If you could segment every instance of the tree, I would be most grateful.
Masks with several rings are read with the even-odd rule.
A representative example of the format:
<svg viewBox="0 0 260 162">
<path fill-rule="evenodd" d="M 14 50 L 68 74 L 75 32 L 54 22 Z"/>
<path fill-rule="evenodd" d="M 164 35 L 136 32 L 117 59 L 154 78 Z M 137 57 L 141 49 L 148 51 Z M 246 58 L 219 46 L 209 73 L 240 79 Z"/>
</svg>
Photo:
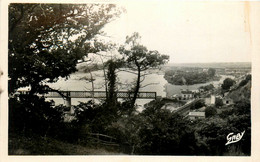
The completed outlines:
<svg viewBox="0 0 260 162">
<path fill-rule="evenodd" d="M 242 99 L 240 100 L 235 103 L 235 108 L 237 116 L 238 115 L 243 115 L 247 114 L 245 115 L 250 115 L 251 111 L 251 104 L 249 99 Z"/>
<path fill-rule="evenodd" d="M 115 106 L 115 105 L 117 101 L 117 75 L 116 71 L 122 64 L 121 60 L 115 60 L 111 59 L 106 62 L 106 67 L 107 65 L 108 70 L 106 74 L 107 82 L 108 82 L 107 85 L 107 103 L 109 103 L 112 107 Z"/>
<path fill-rule="evenodd" d="M 230 78 L 226 78 L 223 82 L 223 84 L 221 86 L 224 91 L 228 91 L 230 88 L 231 87 L 235 84 L 235 81 L 234 80 Z"/>
<path fill-rule="evenodd" d="M 209 91 L 214 89 L 214 85 L 213 84 L 209 84 L 209 85 L 199 87 L 201 88 L 199 89 L 203 89 L 205 91 Z"/>
<path fill-rule="evenodd" d="M 244 86 L 250 81 L 251 81 L 251 75 L 250 74 L 246 76 L 246 78 L 239 83 L 239 87 L 243 87 Z"/>
<path fill-rule="evenodd" d="M 146 74 L 143 73 L 149 69 L 154 68 L 155 68 L 166 63 L 169 59 L 169 55 L 162 55 L 157 51 L 150 51 L 144 46 L 139 43 L 141 38 L 139 34 L 134 32 L 132 36 L 127 36 L 126 38 L 125 45 L 120 47 L 119 52 L 123 55 L 125 63 L 125 67 L 130 69 L 129 70 L 131 71 L 127 71 L 137 75 L 137 77 L 135 85 L 133 92 L 134 93 L 133 97 L 131 101 L 131 107 L 133 107 L 137 98 L 137 95 L 141 87 L 141 83 L 144 79 Z"/>
<path fill-rule="evenodd" d="M 208 74 L 210 77 L 214 77 L 216 72 L 217 71 L 213 68 L 209 68 L 208 70 Z"/>
<path fill-rule="evenodd" d="M 218 107 L 224 106 L 223 105 L 223 100 L 220 98 L 216 98 L 215 102 L 215 106 Z"/>
<path fill-rule="evenodd" d="M 139 114 L 144 119 L 143 124 L 139 132 L 140 141 L 139 148 L 141 154 L 171 155 L 188 155 L 195 154 L 196 150 L 196 142 L 195 137 L 194 130 L 192 126 L 188 120 L 175 113 L 173 113 L 166 109 L 162 109 L 163 102 L 159 101 L 154 101 L 153 104 L 148 107 Z"/>
<path fill-rule="evenodd" d="M 210 117 L 215 116 L 213 115 L 217 114 L 217 111 L 215 107 L 212 107 L 210 106 L 206 108 L 205 111 L 205 115 L 207 118 Z"/>
<path fill-rule="evenodd" d="M 195 104 L 192 104 L 190 108 L 193 110 L 196 109 L 203 108 L 201 107 L 205 106 L 205 102 L 200 100 L 199 101 L 194 103 Z"/>
<path fill-rule="evenodd" d="M 20 87 L 29 86 L 31 87 L 31 94 L 40 93 L 49 88 L 43 82 L 53 82 L 57 81 L 59 77 L 68 77 L 69 74 L 76 71 L 76 67 L 77 61 L 91 52 L 96 52 L 98 49 L 92 48 L 93 40 L 97 34 L 101 34 L 100 30 L 108 23 L 120 14 L 121 11 L 114 5 L 108 4 L 90 4 L 84 5 L 62 4 L 11 4 L 9 7 L 9 69 L 9 92 L 13 92 Z"/>
<path fill-rule="evenodd" d="M 13 133 L 17 132 L 25 134 L 30 134 L 31 132 L 40 134 L 41 135 L 45 136 L 50 134 L 54 135 L 58 132 L 56 131 L 63 121 L 63 107 L 55 108 L 55 109 L 51 106 L 51 102 L 46 102 L 44 98 L 41 98 L 37 96 L 20 95 L 18 100 L 15 98 L 10 98 L 9 102 L 9 106 L 12 108 L 9 111 L 9 133 Z"/>
</svg>

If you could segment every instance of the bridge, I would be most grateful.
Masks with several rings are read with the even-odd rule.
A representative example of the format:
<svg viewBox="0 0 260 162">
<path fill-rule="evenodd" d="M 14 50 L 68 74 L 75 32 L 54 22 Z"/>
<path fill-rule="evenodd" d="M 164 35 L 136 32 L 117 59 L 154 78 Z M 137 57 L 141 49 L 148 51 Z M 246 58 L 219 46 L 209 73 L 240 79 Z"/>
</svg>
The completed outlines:
<svg viewBox="0 0 260 162">
<path fill-rule="evenodd" d="M 73 114 L 74 110 L 73 112 L 71 101 L 72 98 L 106 98 L 107 94 L 107 92 L 105 91 L 48 91 L 47 93 L 43 94 L 38 94 L 39 96 L 43 96 L 47 98 L 62 98 L 66 101 L 65 103 L 67 107 L 70 107 L 70 113 Z M 142 91 L 144 92 L 140 92 L 137 94 L 137 98 L 144 99 L 156 99 L 157 95 L 156 92 L 146 92 Z M 116 91 L 117 98 L 131 98 L 134 96 L 134 92 L 122 91 L 118 91 L 117 93 Z M 18 95 L 21 94 L 27 94 L 30 92 L 28 91 L 17 91 Z"/>
<path fill-rule="evenodd" d="M 105 91 L 58 91 L 60 92 L 54 91 L 48 91 L 48 92 L 42 95 L 42 96 L 50 98 L 106 98 L 107 94 Z M 140 92 L 137 94 L 137 98 L 144 99 L 156 99 L 157 94 L 155 93 L 157 92 L 146 92 L 142 91 L 144 92 Z M 117 93 L 116 91 L 117 98 L 131 98 L 134 96 L 134 92 L 122 91 L 118 91 Z M 29 91 L 18 91 L 19 94 L 25 94 L 29 93 Z"/>
</svg>

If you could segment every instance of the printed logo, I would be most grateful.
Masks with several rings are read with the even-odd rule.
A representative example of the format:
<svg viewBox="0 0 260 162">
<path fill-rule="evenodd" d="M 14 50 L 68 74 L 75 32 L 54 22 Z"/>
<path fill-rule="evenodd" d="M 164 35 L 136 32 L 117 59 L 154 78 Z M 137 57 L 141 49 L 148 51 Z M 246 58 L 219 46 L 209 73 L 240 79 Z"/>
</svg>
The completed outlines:
<svg viewBox="0 0 260 162">
<path fill-rule="evenodd" d="M 241 140 L 245 132 L 244 130 L 243 132 L 235 134 L 233 133 L 229 133 L 227 136 L 227 143 L 224 145 L 232 144 L 230 143 L 235 143 Z"/>
</svg>

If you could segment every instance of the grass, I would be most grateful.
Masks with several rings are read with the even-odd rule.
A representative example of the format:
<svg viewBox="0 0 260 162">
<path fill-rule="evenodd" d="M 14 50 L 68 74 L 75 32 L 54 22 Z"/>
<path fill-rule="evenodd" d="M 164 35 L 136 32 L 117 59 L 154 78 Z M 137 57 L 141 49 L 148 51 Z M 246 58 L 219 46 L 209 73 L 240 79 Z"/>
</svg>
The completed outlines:
<svg viewBox="0 0 260 162">
<path fill-rule="evenodd" d="M 9 144 L 8 149 L 9 155 L 118 155 L 123 154 L 118 151 L 113 151 L 109 150 L 104 147 L 87 146 L 84 146 L 73 144 L 68 143 L 51 138 L 47 137 L 43 137 L 35 135 L 30 137 L 28 137 L 17 135 L 10 135 L 8 141 L 9 139 Z"/>
</svg>

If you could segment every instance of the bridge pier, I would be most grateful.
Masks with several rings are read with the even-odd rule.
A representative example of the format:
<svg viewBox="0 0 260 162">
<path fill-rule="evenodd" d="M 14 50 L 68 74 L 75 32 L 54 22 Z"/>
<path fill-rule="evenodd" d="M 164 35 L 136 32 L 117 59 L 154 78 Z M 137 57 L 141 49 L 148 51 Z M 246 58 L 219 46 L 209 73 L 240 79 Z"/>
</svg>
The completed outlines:
<svg viewBox="0 0 260 162">
<path fill-rule="evenodd" d="M 71 97 L 66 97 L 65 101 L 65 105 L 68 107 L 70 107 L 70 114 L 74 114 L 74 110 L 71 103 Z"/>
</svg>

